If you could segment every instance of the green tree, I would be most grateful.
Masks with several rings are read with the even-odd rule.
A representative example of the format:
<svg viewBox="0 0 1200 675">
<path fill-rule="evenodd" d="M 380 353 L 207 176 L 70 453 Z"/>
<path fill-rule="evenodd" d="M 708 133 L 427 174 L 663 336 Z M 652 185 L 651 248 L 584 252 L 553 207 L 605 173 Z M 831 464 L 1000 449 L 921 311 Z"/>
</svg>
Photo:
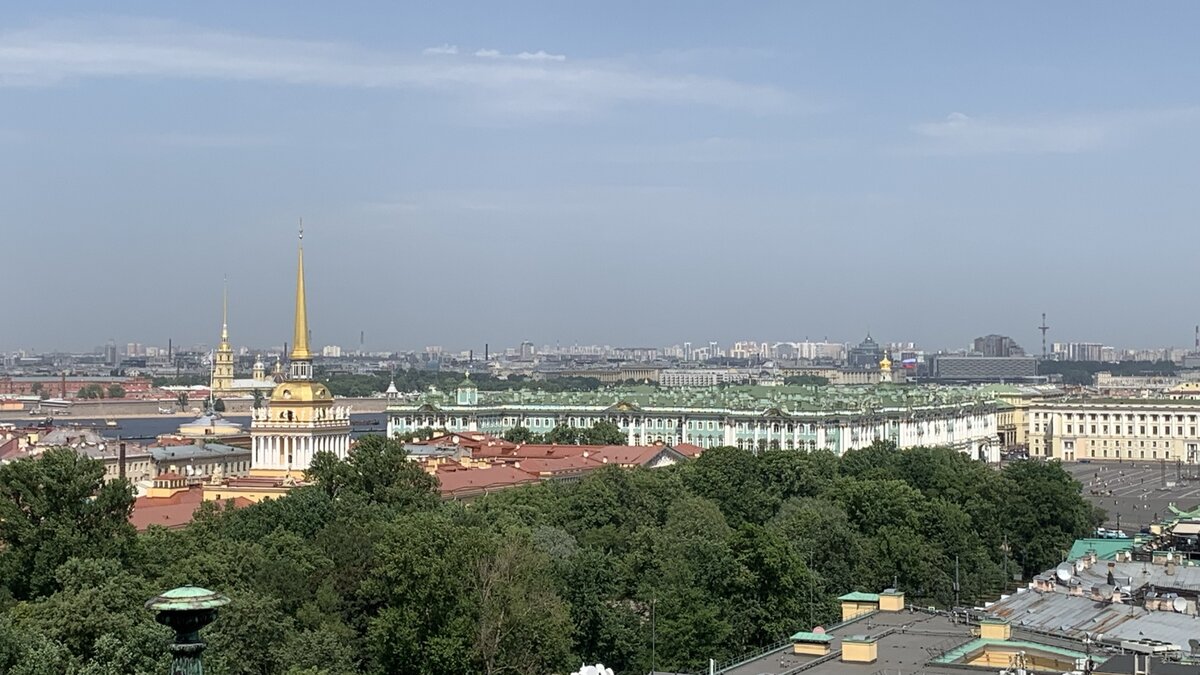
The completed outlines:
<svg viewBox="0 0 1200 675">
<path fill-rule="evenodd" d="M 602 420 L 594 423 L 592 427 L 581 432 L 577 440 L 578 444 L 585 445 L 625 445 L 627 441 L 626 435 L 622 432 L 617 424 L 606 420 Z"/>
<path fill-rule="evenodd" d="M 580 444 L 580 434 L 579 430 L 564 424 L 559 424 L 546 434 L 545 439 L 547 443 L 562 445 L 576 445 Z"/>
<path fill-rule="evenodd" d="M 539 442 L 541 440 L 539 435 L 534 433 L 526 427 L 522 426 L 517 426 L 511 428 L 504 432 L 502 438 L 507 441 L 514 443 L 526 444 Z"/>
<path fill-rule="evenodd" d="M 222 398 L 217 398 L 213 401 L 212 410 L 218 413 L 222 413 L 226 411 L 226 405 Z"/>
<path fill-rule="evenodd" d="M 568 607 L 545 580 L 551 572 L 548 559 L 519 538 L 507 538 L 487 554 L 476 558 L 473 570 L 471 592 L 478 607 L 474 649 L 487 675 L 507 672 L 535 674 L 551 672 L 564 672 L 570 661 L 571 649 L 569 615 Z"/>
<path fill-rule="evenodd" d="M 253 409 L 257 410 L 262 408 L 265 397 L 262 391 L 256 388 L 253 392 Z"/>
<path fill-rule="evenodd" d="M 784 385 L 819 386 L 820 387 L 829 385 L 829 379 L 825 377 L 813 375 L 799 375 L 795 376 L 788 376 L 784 378 Z"/>
<path fill-rule="evenodd" d="M 125 398 L 126 392 L 122 386 L 118 384 L 110 384 L 107 389 L 107 398 Z"/>
<path fill-rule="evenodd" d="M 19 460 L 0 466 L 0 566 L 0 579 L 12 596 L 21 599 L 48 595 L 60 586 L 54 575 L 58 567 L 72 557 L 123 559 L 131 548 L 134 532 L 128 521 L 133 503 L 132 489 L 127 481 L 104 482 L 104 464 L 81 455 L 69 448 L 51 448 L 36 458 Z"/>
<path fill-rule="evenodd" d="M 348 493 L 358 494 L 372 502 L 411 509 L 427 509 L 437 504 L 436 479 L 423 471 L 419 464 L 409 461 L 402 441 L 375 434 L 360 437 L 346 460 L 340 460 L 331 453 L 316 453 L 305 475 L 333 498 Z"/>
<path fill-rule="evenodd" d="M 77 398 L 90 399 L 97 399 L 104 398 L 105 392 L 104 388 L 100 384 L 94 383 L 90 383 L 80 388 L 76 395 Z"/>
<path fill-rule="evenodd" d="M 1059 463 L 1025 460 L 1006 464 L 1001 474 L 1007 488 L 1005 502 L 996 506 L 1005 510 L 1007 527 L 1014 536 L 1016 557 L 1021 560 L 1024 573 L 1030 575 L 1046 569 L 1061 561 L 1063 551 L 1068 550 L 1075 539 L 1086 536 L 1100 523 L 1099 515 L 1092 506 L 1079 497 L 1082 488 Z"/>
<path fill-rule="evenodd" d="M 176 402 L 179 407 L 181 411 L 186 409 L 188 405 L 189 401 L 187 392 L 182 392 L 182 391 L 177 394 L 176 398 Z"/>
</svg>

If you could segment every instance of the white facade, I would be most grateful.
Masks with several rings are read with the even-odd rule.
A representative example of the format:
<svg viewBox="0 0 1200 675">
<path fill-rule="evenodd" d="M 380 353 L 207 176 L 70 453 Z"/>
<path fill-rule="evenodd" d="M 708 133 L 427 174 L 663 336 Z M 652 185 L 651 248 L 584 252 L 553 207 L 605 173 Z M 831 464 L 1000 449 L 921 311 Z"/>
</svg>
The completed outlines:
<svg viewBox="0 0 1200 675">
<path fill-rule="evenodd" d="M 1066 461 L 1088 460 L 1135 461 L 1150 460 L 1200 462 L 1200 400 L 1153 399 L 1089 399 L 1031 403 L 1027 413 L 1029 447 L 1030 455 Z"/>
<path fill-rule="evenodd" d="M 713 408 L 643 407 L 621 402 L 610 405 L 540 405 L 533 403 L 471 406 L 422 404 L 395 404 L 388 407 L 388 435 L 405 434 L 425 428 L 483 432 L 498 435 L 514 427 L 524 427 L 541 434 L 561 425 L 586 429 L 601 421 L 613 422 L 625 433 L 628 445 L 689 443 L 703 447 L 731 446 L 746 449 L 829 450 L 839 455 L 849 450 L 868 446 L 877 441 L 892 441 L 899 447 L 940 446 L 955 448 L 980 460 L 999 461 L 999 445 L 996 406 L 992 403 L 963 404 L 848 411 L 789 412 L 778 408 L 754 411 Z"/>
<path fill-rule="evenodd" d="M 307 421 L 280 419 L 272 419 L 271 408 L 262 408 L 255 410 L 252 419 L 252 468 L 273 471 L 304 471 L 310 466 L 313 456 L 318 452 L 331 452 L 341 459 L 346 459 L 350 448 L 351 430 L 349 409 L 344 407 L 316 408 L 314 419 Z"/>
</svg>

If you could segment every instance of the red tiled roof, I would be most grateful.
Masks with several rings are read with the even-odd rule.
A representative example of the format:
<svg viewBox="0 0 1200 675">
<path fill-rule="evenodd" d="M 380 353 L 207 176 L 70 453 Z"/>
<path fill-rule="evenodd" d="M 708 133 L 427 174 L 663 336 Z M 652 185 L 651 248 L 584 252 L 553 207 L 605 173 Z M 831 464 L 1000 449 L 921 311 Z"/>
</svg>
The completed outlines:
<svg viewBox="0 0 1200 675">
<path fill-rule="evenodd" d="M 0 460 L 13 459 L 24 455 L 19 448 L 19 438 L 15 438 L 15 437 L 6 441 L 0 442 Z"/>
<path fill-rule="evenodd" d="M 503 464 L 474 468 L 467 468 L 460 465 L 443 465 L 438 468 L 436 475 L 443 498 L 451 498 L 472 496 L 519 485 L 538 482 L 538 478 L 529 472 Z"/>
<path fill-rule="evenodd" d="M 129 521 L 139 531 L 143 531 L 153 524 L 171 528 L 184 527 L 193 520 L 194 514 L 203 502 L 203 487 L 194 486 L 190 489 L 177 491 L 169 497 L 138 497 L 135 501 Z M 239 497 L 232 500 L 234 508 L 243 508 L 252 504 L 250 500 Z M 216 502 L 218 508 L 224 507 L 225 500 Z"/>
<path fill-rule="evenodd" d="M 203 501 L 203 488 L 196 487 L 188 490 L 181 490 L 168 497 L 139 497 L 135 500 L 132 513 L 129 520 L 138 531 L 146 530 L 151 525 L 159 525 L 170 528 L 181 527 L 191 522 L 195 511 Z"/>
<path fill-rule="evenodd" d="M 647 465 L 658 456 L 666 451 L 669 455 L 672 451 L 665 446 L 655 445 L 653 446 L 609 446 L 598 449 L 591 453 L 589 456 L 602 462 L 623 466 Z"/>
<path fill-rule="evenodd" d="M 558 458 L 579 456 L 599 449 L 604 446 L 563 445 L 549 444 L 528 444 L 520 445 L 510 444 L 506 447 L 496 446 L 480 448 L 472 453 L 474 458 Z"/>
<path fill-rule="evenodd" d="M 541 458 L 521 458 L 503 461 L 510 463 L 516 468 L 534 475 L 552 477 L 567 474 L 580 473 L 596 469 L 602 466 L 602 462 L 596 459 L 580 456 Z"/>
<path fill-rule="evenodd" d="M 702 454 L 704 450 L 702 447 L 693 444 L 685 443 L 677 444 L 671 446 L 673 449 L 690 458 L 695 458 Z"/>
</svg>

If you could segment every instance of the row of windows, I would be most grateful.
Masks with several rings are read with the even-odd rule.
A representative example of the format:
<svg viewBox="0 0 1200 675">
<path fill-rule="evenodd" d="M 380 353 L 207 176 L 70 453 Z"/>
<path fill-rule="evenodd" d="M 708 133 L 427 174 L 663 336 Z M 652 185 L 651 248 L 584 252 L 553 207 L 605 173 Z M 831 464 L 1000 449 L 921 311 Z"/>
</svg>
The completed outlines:
<svg viewBox="0 0 1200 675">
<path fill-rule="evenodd" d="M 1110 413 L 1083 413 L 1079 412 L 1073 413 L 1060 413 L 1063 419 L 1069 420 L 1073 419 L 1081 421 L 1087 420 L 1114 421 L 1134 421 L 1145 422 L 1149 416 L 1149 422 L 1171 422 L 1172 414 L 1165 413 L 1160 415 L 1156 413 L 1112 413 L 1110 418 Z M 1049 419 L 1055 413 L 1035 411 L 1033 415 L 1034 419 Z M 1184 422 L 1185 414 L 1175 414 L 1173 419 L 1177 422 Z M 1188 422 L 1196 423 L 1196 414 L 1189 414 L 1185 416 Z"/>
<path fill-rule="evenodd" d="M 760 439 L 756 442 L 749 439 L 738 439 L 737 446 L 741 449 L 755 449 L 764 450 L 768 449 L 777 450 L 783 449 L 792 450 L 816 450 L 817 445 L 815 440 L 801 441 L 798 444 L 791 439 L 782 442 L 776 438 L 768 442 L 766 439 Z"/>
<path fill-rule="evenodd" d="M 1082 424 L 1068 423 L 1064 425 L 1066 434 L 1083 433 L 1110 435 L 1123 435 L 1184 436 L 1184 426 L 1133 425 L 1110 424 Z M 1033 432 L 1051 431 L 1052 425 L 1048 423 L 1034 423 Z M 1186 427 L 1188 437 L 1194 437 L 1198 431 L 1195 425 Z"/>
</svg>

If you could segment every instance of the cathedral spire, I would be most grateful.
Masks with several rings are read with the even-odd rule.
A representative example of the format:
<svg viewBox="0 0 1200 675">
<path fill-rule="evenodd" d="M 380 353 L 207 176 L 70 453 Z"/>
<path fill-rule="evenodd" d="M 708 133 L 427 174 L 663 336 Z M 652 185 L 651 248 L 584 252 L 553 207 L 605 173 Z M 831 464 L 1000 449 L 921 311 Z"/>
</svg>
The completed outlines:
<svg viewBox="0 0 1200 675">
<path fill-rule="evenodd" d="M 298 259 L 294 335 L 293 340 L 293 347 L 289 358 L 294 361 L 310 361 L 312 356 L 309 350 L 304 277 L 303 242 L 303 223 L 301 218 L 299 232 Z"/>
<path fill-rule="evenodd" d="M 227 315 L 227 302 L 228 296 L 227 289 L 227 277 L 223 277 L 223 313 L 221 339 L 222 344 L 228 342 Z"/>
</svg>

